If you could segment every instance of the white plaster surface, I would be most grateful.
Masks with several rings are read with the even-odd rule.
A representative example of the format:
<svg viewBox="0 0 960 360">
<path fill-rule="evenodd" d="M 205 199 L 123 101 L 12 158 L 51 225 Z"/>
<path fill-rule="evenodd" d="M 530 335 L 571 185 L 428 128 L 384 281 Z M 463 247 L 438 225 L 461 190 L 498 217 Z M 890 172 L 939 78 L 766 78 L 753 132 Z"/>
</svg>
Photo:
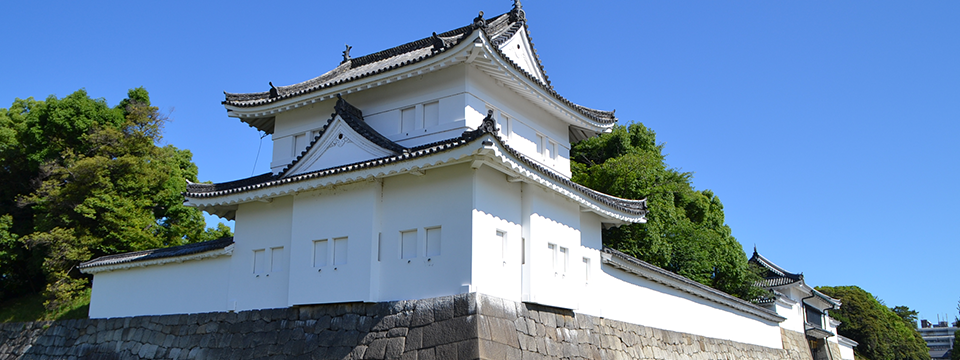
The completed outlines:
<svg viewBox="0 0 960 360">
<path fill-rule="evenodd" d="M 231 257 L 226 255 L 220 257 L 143 267 L 138 267 L 122 270 L 99 272 L 94 276 L 89 315 L 92 318 L 208 312 L 226 310 L 226 297 Z"/>
</svg>

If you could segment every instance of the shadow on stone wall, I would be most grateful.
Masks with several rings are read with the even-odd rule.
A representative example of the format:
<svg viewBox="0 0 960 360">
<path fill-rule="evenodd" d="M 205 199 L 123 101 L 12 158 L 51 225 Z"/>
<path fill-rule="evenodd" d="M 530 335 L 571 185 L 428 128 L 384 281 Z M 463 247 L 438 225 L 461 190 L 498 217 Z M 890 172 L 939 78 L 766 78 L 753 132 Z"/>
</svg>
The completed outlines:
<svg viewBox="0 0 960 360">
<path fill-rule="evenodd" d="M 804 359 L 798 352 L 751 345 L 652 328 L 575 313 L 568 310 L 511 301 L 473 293 L 429 299 L 368 304 L 360 303 L 333 304 L 250 311 L 24 323 L 0 324 L 0 359 L 322 359 L 403 359 L 407 360 L 538 359 Z"/>
</svg>

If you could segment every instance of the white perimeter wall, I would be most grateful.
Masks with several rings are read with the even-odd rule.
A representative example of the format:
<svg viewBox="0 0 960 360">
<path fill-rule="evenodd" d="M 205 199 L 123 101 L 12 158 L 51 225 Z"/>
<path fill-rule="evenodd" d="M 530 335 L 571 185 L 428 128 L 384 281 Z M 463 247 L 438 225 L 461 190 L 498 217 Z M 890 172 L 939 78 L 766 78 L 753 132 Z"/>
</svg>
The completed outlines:
<svg viewBox="0 0 960 360">
<path fill-rule="evenodd" d="M 89 314 L 90 318 L 99 318 L 205 312 L 226 310 L 227 280 L 229 276 L 230 255 L 200 260 L 191 260 L 180 263 L 172 263 L 96 273 L 94 277 Z"/>
<path fill-rule="evenodd" d="M 231 259 L 228 301 L 228 310 L 241 310 L 287 307 L 288 301 L 290 238 L 291 240 L 293 196 L 273 198 L 271 202 L 253 202 L 241 204 L 237 209 L 234 241 L 235 247 Z M 263 259 L 263 267 L 256 267 L 258 259 Z M 255 257 L 258 251 L 263 251 L 262 258 Z"/>
<path fill-rule="evenodd" d="M 515 299 L 574 310 L 578 312 L 664 329 L 782 349 L 782 341 L 778 323 L 761 319 L 734 309 L 602 264 L 601 217 L 592 212 L 582 212 L 577 204 L 538 186 L 525 183 L 510 183 L 501 172 L 486 166 L 477 171 L 474 218 L 474 284 L 476 291 L 508 299 Z M 497 231 L 507 233 L 506 251 L 497 236 Z"/>
</svg>

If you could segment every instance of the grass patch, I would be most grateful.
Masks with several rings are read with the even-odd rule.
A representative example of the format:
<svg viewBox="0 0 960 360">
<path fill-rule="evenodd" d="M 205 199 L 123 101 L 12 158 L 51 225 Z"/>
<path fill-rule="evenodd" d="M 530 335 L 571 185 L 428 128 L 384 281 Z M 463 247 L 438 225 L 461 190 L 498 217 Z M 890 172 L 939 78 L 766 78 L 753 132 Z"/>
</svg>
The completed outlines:
<svg viewBox="0 0 960 360">
<path fill-rule="evenodd" d="M 84 319 L 88 317 L 88 313 L 90 300 L 90 289 L 88 288 L 82 294 L 72 301 L 52 311 L 46 310 L 43 304 L 46 299 L 40 294 L 32 294 L 13 299 L 8 300 L 0 304 L 0 322 L 23 322 L 53 320 L 80 319 Z"/>
</svg>

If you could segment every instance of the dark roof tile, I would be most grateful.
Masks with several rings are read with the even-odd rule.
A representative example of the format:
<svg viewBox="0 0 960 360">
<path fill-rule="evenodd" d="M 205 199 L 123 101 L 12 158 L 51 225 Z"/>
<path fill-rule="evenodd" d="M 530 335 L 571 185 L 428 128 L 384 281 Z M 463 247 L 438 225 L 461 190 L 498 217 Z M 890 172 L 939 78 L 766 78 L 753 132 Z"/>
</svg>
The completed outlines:
<svg viewBox="0 0 960 360">
<path fill-rule="evenodd" d="M 154 249 L 102 256 L 92 260 L 81 263 L 77 268 L 84 269 L 94 267 L 127 263 L 139 261 L 151 260 L 174 257 L 196 254 L 216 250 L 223 249 L 234 243 L 233 237 L 228 237 L 215 240 L 178 246 L 166 248 Z"/>
<path fill-rule="evenodd" d="M 647 212 L 646 200 L 624 199 L 605 194 L 576 183 L 566 177 L 551 170 L 528 158 L 516 150 L 504 144 L 498 133 L 493 119 L 488 115 L 478 129 L 464 132 L 461 136 L 407 149 L 404 153 L 291 176 L 273 175 L 269 173 L 249 178 L 221 184 L 189 184 L 185 195 L 194 198 L 209 198 L 221 196 L 311 179 L 399 162 L 457 148 L 470 143 L 488 133 L 494 135 L 502 148 L 526 165 L 534 169 L 543 175 L 578 191 L 588 197 L 608 206 L 630 214 L 642 215 Z M 342 102 L 347 105 L 341 98 L 338 103 Z M 368 130 L 376 133 L 372 128 Z"/>
<path fill-rule="evenodd" d="M 243 107 L 259 106 L 313 92 L 419 62 L 458 44 L 478 28 L 472 24 L 452 30 L 368 55 L 345 61 L 332 70 L 318 77 L 300 83 L 287 86 L 271 87 L 271 91 L 248 93 L 225 93 L 224 105 Z M 522 8 L 515 6 L 510 12 L 488 19 L 483 20 L 486 25 L 479 28 L 490 39 L 499 55 L 519 71 L 561 102 L 573 108 L 585 116 L 604 124 L 611 124 L 617 121 L 613 112 L 594 109 L 575 104 L 555 91 L 548 78 L 538 55 L 533 51 L 536 64 L 543 76 L 543 81 L 524 70 L 499 50 L 498 46 L 514 35 L 521 27 L 526 29 L 527 40 L 533 45 Z M 443 43 L 443 48 L 438 50 L 435 45 L 437 36 Z"/>
</svg>

